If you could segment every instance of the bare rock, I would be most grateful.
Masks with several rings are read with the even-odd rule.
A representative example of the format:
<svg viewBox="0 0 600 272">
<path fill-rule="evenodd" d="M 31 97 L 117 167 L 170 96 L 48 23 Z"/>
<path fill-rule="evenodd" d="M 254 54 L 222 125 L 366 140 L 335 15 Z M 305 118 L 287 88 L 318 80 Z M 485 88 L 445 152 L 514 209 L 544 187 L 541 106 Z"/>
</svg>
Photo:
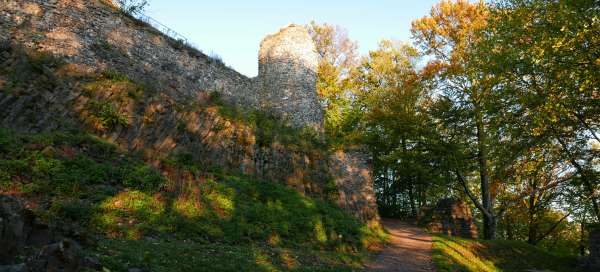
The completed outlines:
<svg viewBox="0 0 600 272">
<path fill-rule="evenodd" d="M 34 217 L 32 213 L 24 209 L 22 203 L 17 199 L 10 196 L 0 195 L 0 246 L 0 263 L 10 263 L 21 248 L 25 245 Z"/>
<path fill-rule="evenodd" d="M 0 272 L 25 272 L 26 270 L 25 264 L 18 264 L 14 265 L 0 265 Z"/>
<path fill-rule="evenodd" d="M 74 241 L 69 239 L 65 239 L 60 242 L 48 245 L 42 248 L 42 250 L 36 255 L 30 258 L 26 264 L 28 271 L 35 272 L 49 271 L 66 272 L 71 272 L 80 271 L 84 265 L 84 256 L 81 247 Z"/>
</svg>

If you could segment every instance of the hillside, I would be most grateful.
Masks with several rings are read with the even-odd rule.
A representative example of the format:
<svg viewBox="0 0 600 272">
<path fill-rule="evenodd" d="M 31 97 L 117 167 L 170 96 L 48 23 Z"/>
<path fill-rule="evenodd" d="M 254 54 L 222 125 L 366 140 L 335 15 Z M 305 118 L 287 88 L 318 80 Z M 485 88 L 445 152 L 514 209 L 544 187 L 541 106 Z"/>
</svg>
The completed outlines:
<svg viewBox="0 0 600 272">
<path fill-rule="evenodd" d="M 78 240 L 84 248 L 86 255 L 98 259 L 101 268 L 107 268 L 111 271 L 125 271 L 131 267 L 149 271 L 233 271 L 242 266 L 252 271 L 337 271 L 360 267 L 368 247 L 381 241 L 382 236 L 327 202 L 302 196 L 294 190 L 275 184 L 241 176 L 233 176 L 218 172 L 203 173 L 198 166 L 182 158 L 165 160 L 162 168 L 156 169 L 135 155 L 124 152 L 114 145 L 88 134 L 76 132 L 38 134 L 32 135 L 15 133 L 2 129 L 0 133 L 0 194 L 18 197 L 34 212 L 37 228 L 44 225 L 51 230 L 43 239 L 50 241 L 66 236 Z M 19 263 L 42 246 L 30 244 L 16 255 L 14 262 Z"/>
</svg>

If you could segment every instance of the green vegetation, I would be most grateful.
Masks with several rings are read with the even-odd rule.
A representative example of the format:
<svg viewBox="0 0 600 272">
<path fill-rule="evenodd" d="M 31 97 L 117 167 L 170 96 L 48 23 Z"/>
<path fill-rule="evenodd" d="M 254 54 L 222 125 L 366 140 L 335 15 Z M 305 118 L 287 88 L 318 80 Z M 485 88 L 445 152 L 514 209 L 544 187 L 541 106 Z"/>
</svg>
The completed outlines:
<svg viewBox="0 0 600 272">
<path fill-rule="evenodd" d="M 222 100 L 219 93 L 212 92 L 209 99 L 211 104 L 217 106 L 219 115 L 233 122 L 237 122 L 251 128 L 256 139 L 256 143 L 260 146 L 268 146 L 274 143 L 281 144 L 293 150 L 305 151 L 310 150 L 317 150 L 326 151 L 330 146 L 329 139 L 324 137 L 313 128 L 308 127 L 304 128 L 294 128 L 288 125 L 284 119 L 272 113 L 264 111 L 248 109 L 244 109 L 226 104 Z"/>
<path fill-rule="evenodd" d="M 577 258 L 572 256 L 564 256 L 556 255 L 526 243 L 518 241 L 498 240 L 476 240 L 464 239 L 442 235 L 435 235 L 433 239 L 433 260 L 439 272 L 452 271 L 483 271 L 487 272 L 504 271 L 523 271 L 527 269 L 548 270 L 559 272 L 574 271 L 579 271 L 578 266 Z"/>
<path fill-rule="evenodd" d="M 90 101 L 86 106 L 87 110 L 89 110 L 93 119 L 100 125 L 97 127 L 104 129 L 112 129 L 117 126 L 127 126 L 129 123 L 128 117 L 117 110 L 115 106 L 108 101 Z"/>
<path fill-rule="evenodd" d="M 77 132 L 53 133 L 33 135 L 22 134 L 2 129 L 0 133 L 0 193 L 16 195 L 36 204 L 34 212 L 51 225 L 75 224 L 98 237 L 98 247 L 88 249 L 90 253 L 99 256 L 105 266 L 112 271 L 122 271 L 132 267 L 139 267 L 155 271 L 170 271 L 184 267 L 201 267 L 208 271 L 227 271 L 234 267 L 248 267 L 255 271 L 341 271 L 359 268 L 367 256 L 367 248 L 384 240 L 381 230 L 370 229 L 332 204 L 322 200 L 308 198 L 285 186 L 241 176 L 232 176 L 221 173 L 202 173 L 183 155 L 170 160 L 166 159 L 156 168 L 146 163 L 136 156 L 120 150 L 115 146 L 94 136 Z M 50 209 L 43 208 L 42 203 L 49 205 Z"/>
<path fill-rule="evenodd" d="M 51 70 L 59 67 L 64 64 L 63 60 L 51 54 L 43 52 L 31 52 L 19 47 L 14 48 L 8 43 L 5 45 L 0 45 L 0 48 L 9 52 L 18 51 L 13 53 L 22 57 L 16 59 L 9 65 L 2 65 L 0 68 L 0 74 L 8 76 L 7 81 L 4 86 L 0 86 L 5 91 L 18 96 L 32 87 L 39 91 L 52 90 L 60 84 L 56 76 Z"/>
<path fill-rule="evenodd" d="M 385 40 L 358 61 L 354 57 L 355 48 L 342 29 L 325 24 L 309 26 L 318 51 L 323 58 L 319 66 L 317 87 L 326 107 L 326 134 L 331 135 L 342 145 L 360 143 L 368 146 L 373 155 L 374 184 L 381 215 L 414 219 L 422 207 L 434 204 L 443 198 L 452 197 L 469 201 L 484 240 L 502 239 L 521 241 L 562 254 L 586 254 L 588 223 L 600 221 L 600 133 L 600 58 L 600 12 L 597 1 L 498 0 L 492 1 L 442 0 L 411 24 L 412 40 L 405 43 Z"/>
</svg>

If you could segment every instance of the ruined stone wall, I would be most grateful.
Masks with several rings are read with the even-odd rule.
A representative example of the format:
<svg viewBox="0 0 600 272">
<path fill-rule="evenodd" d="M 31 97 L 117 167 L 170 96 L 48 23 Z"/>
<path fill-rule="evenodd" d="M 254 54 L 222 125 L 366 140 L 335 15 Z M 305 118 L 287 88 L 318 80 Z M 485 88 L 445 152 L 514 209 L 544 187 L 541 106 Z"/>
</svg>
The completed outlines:
<svg viewBox="0 0 600 272">
<path fill-rule="evenodd" d="M 259 73 L 257 90 L 263 94 L 264 102 L 263 107 L 272 109 L 276 112 L 290 119 L 292 125 L 297 127 L 308 126 L 320 128 L 323 122 L 323 112 L 318 100 L 316 91 L 317 71 L 319 57 L 314 42 L 304 27 L 292 24 L 283 28 L 279 32 L 267 36 L 261 43 L 259 54 Z"/>
<path fill-rule="evenodd" d="M 350 213 L 354 214 L 364 222 L 379 222 L 379 216 L 374 191 L 371 164 L 371 159 L 366 151 L 359 149 L 349 149 L 345 150 L 339 150 L 330 155 L 329 161 L 330 161 L 329 167 L 339 191 L 338 205 Z"/>
<path fill-rule="evenodd" d="M 67 60 L 83 64 L 92 71 L 102 71 L 109 68 L 123 72 L 135 80 L 145 82 L 172 96 L 185 95 L 192 96 L 201 91 L 216 91 L 222 93 L 224 99 L 237 105 L 255 107 L 258 100 L 250 79 L 230 68 L 196 50 L 190 49 L 166 36 L 151 27 L 129 18 L 98 0 L 87 1 L 81 0 L 34 0 L 28 1 L 2 0 L 0 6 L 1 37 L 10 37 L 29 46 L 65 57 Z"/>
<path fill-rule="evenodd" d="M 43 66 L 40 76 L 50 83 L 21 86 L 18 91 L 4 91 L 7 79 L 0 73 L 0 125 L 28 132 L 57 130 L 81 126 L 89 130 L 90 113 L 86 108 L 90 101 L 121 99 L 120 108 L 129 118 L 129 125 L 106 129 L 90 129 L 96 134 L 129 150 L 141 152 L 148 158 L 159 158 L 164 155 L 188 152 L 207 167 L 213 166 L 283 183 L 309 195 L 323 195 L 327 189 L 327 182 L 333 176 L 340 191 L 340 205 L 363 219 L 375 218 L 376 214 L 368 170 L 368 166 L 357 153 L 355 160 L 329 156 L 325 151 L 304 149 L 275 142 L 266 145 L 259 143 L 255 128 L 222 115 L 209 102 L 209 92 L 218 91 L 226 102 L 243 107 L 272 109 L 288 118 L 294 126 L 319 126 L 323 120 L 314 85 L 317 59 L 313 53 L 314 45 L 302 27 L 291 26 L 265 39 L 261 53 L 261 72 L 257 78 L 250 79 L 197 51 L 189 49 L 150 27 L 124 15 L 100 1 L 68 0 L 0 0 L 0 45 L 3 41 L 15 46 L 22 46 L 34 52 L 47 52 L 63 59 L 68 63 L 56 71 Z M 154 90 L 134 99 L 126 90 L 113 87 L 90 91 L 89 83 L 108 70 L 114 70 Z M 19 59 L 13 48 L 0 48 L 0 65 L 9 66 Z M 362 199 L 361 194 L 369 199 Z"/>
<path fill-rule="evenodd" d="M 467 238 L 477 238 L 478 234 L 477 228 L 473 221 L 472 214 L 469 206 L 464 201 L 452 198 L 447 198 L 439 200 L 434 207 L 422 207 L 419 213 L 418 221 L 420 225 L 426 226 L 428 230 L 434 233 L 440 233 L 451 236 L 457 236 Z"/>
</svg>

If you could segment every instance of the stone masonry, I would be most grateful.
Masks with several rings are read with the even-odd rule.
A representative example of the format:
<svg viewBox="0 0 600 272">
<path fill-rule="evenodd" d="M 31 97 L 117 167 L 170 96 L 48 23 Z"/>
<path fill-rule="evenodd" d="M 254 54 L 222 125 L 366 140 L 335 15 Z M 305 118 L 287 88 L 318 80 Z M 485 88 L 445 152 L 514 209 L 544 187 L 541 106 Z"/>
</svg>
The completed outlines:
<svg viewBox="0 0 600 272">
<path fill-rule="evenodd" d="M 319 57 L 312 39 L 304 27 L 292 24 L 267 37 L 261 43 L 259 55 L 259 62 L 258 91 L 264 99 L 262 107 L 267 108 L 272 108 L 275 112 L 286 116 L 295 127 L 308 126 L 319 128 L 323 121 L 323 112 L 319 103 L 316 91 L 317 70 Z"/>
<path fill-rule="evenodd" d="M 379 216 L 375 196 L 373 189 L 372 171 L 370 165 L 370 158 L 364 150 L 352 148 L 343 151 L 339 150 L 330 156 L 330 170 L 333 176 L 339 192 L 338 205 L 347 211 L 356 215 L 364 222 L 375 223 L 379 222 Z"/>
<path fill-rule="evenodd" d="M 340 205 L 364 220 L 370 220 L 377 217 L 368 161 L 358 152 L 347 153 L 343 158 L 316 150 L 300 150 L 275 143 L 265 146 L 259 144 L 251 127 L 237 123 L 223 116 L 206 102 L 211 92 L 218 92 L 226 103 L 239 107 L 272 111 L 290 121 L 291 126 L 321 128 L 323 115 L 316 92 L 316 70 L 318 59 L 315 46 L 304 28 L 297 25 L 290 25 L 265 38 L 261 45 L 258 77 L 251 79 L 194 49 L 188 48 L 145 24 L 123 15 L 102 0 L 0 0 L 0 43 L 5 42 L 37 52 L 45 52 L 61 58 L 67 63 L 64 67 L 70 78 L 93 77 L 109 70 L 117 71 L 134 81 L 152 87 L 154 94 L 146 94 L 141 101 L 128 102 L 123 108 L 131 118 L 128 125 L 94 133 L 128 150 L 139 151 L 149 158 L 185 151 L 206 165 L 241 172 L 266 180 L 278 181 L 309 195 L 318 195 L 324 192 L 323 184 L 334 177 L 341 196 Z M 119 96 L 119 89 L 111 89 L 96 93 L 87 98 L 81 84 L 74 80 L 29 89 L 16 93 L 2 92 L 3 75 L 0 75 L 0 126 L 31 132 L 58 130 L 78 126 L 89 117 L 84 105 L 91 99 L 106 99 Z M 0 48 L 0 65 L 11 65 L 11 49 Z"/>
<path fill-rule="evenodd" d="M 441 199 L 434 207 L 425 207 L 421 209 L 418 220 L 420 225 L 426 225 L 429 230 L 434 233 L 440 233 L 452 236 L 457 236 L 467 238 L 477 238 L 478 233 L 476 225 L 474 224 L 471 211 L 469 207 L 464 201 L 451 198 Z"/>
</svg>

